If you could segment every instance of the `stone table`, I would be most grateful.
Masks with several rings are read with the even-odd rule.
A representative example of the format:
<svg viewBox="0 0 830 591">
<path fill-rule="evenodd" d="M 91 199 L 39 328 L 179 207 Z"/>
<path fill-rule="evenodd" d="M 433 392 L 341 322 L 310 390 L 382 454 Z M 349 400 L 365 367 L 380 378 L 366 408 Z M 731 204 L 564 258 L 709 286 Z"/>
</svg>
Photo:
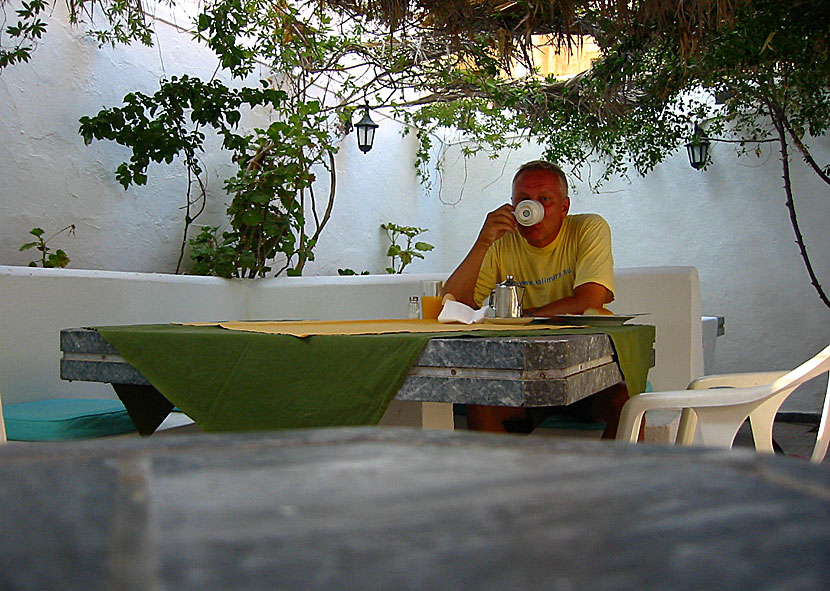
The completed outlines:
<svg viewBox="0 0 830 591">
<path fill-rule="evenodd" d="M 59 444 L 7 444 L 0 449 L 0 588 L 20 590 L 209 590 L 237 588 L 249 590 L 525 590 L 620 589 L 647 591 L 718 589 L 789 590 L 826 588 L 830 568 L 830 471 L 792 458 L 756 455 L 746 450 L 710 450 L 405 429 L 351 428 L 273 433 L 137 437 Z"/>
<path fill-rule="evenodd" d="M 506 336 L 496 337 L 454 338 L 434 338 L 429 341 L 395 397 L 399 402 L 444 403 L 444 417 L 439 421 L 452 429 L 452 403 L 534 407 L 566 405 L 623 381 L 609 336 L 605 334 L 563 334 L 552 336 Z M 163 420 L 174 406 L 93 329 L 73 328 L 60 331 L 61 379 L 111 383 L 118 396 L 124 403 L 142 434 L 150 434 Z M 424 427 L 437 427 L 424 421 Z"/>
</svg>

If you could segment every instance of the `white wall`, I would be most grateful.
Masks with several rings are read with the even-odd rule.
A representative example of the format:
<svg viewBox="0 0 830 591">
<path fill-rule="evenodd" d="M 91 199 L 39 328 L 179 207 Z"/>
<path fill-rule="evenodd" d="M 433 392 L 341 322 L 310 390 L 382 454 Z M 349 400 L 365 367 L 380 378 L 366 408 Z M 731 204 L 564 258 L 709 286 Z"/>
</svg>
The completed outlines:
<svg viewBox="0 0 830 591">
<path fill-rule="evenodd" d="M 66 23 L 66 7 L 58 2 L 53 18 L 46 18 L 49 30 L 30 62 L 3 69 L 0 80 L 0 263 L 23 266 L 38 255 L 32 251 L 18 252 L 19 246 L 33 238 L 27 232 L 36 225 L 50 233 L 73 223 L 77 226 L 75 238 L 60 236 L 49 246 L 66 250 L 75 268 L 174 273 L 182 237 L 187 178 L 180 161 L 168 166 L 150 165 L 147 186 L 132 186 L 125 191 L 115 178 L 114 169 L 129 157 L 129 150 L 110 141 L 95 141 L 87 147 L 78 133 L 79 117 L 95 115 L 102 108 L 121 105 L 124 95 L 133 90 L 151 94 L 158 90 L 158 78 L 189 74 L 209 80 L 217 61 L 208 49 L 191 41 L 189 34 L 165 22 L 156 21 L 157 47 L 102 47 Z M 411 164 L 415 146 L 413 137 L 401 138 L 402 126 L 378 113 L 373 116 L 380 125 L 374 150 L 367 155 L 357 150 L 355 134 L 345 137 L 336 160 L 338 196 L 331 221 L 317 251 L 318 260 L 308 267 L 306 274 L 337 274 L 338 267 L 381 272 L 390 263 L 385 256 L 388 241 L 379 224 L 387 222 L 428 227 L 437 204 L 427 199 L 412 199 L 423 194 Z M 216 138 L 206 131 L 210 142 L 202 158 L 208 185 L 208 209 L 197 221 L 198 225 L 225 225 L 228 198 L 222 182 L 235 171 Z M 328 173 L 320 168 L 316 188 L 321 216 L 328 191 Z M 259 112 L 243 117 L 247 128 L 268 125 L 268 112 Z M 256 72 L 252 79 L 267 78 L 267 72 Z"/>
<path fill-rule="evenodd" d="M 112 172 L 128 155 L 127 150 L 108 141 L 85 146 L 77 133 L 78 118 L 118 104 L 125 93 L 135 90 L 156 91 L 159 77 L 187 73 L 210 77 L 216 59 L 172 26 L 159 22 L 157 47 L 101 48 L 65 23 L 65 6 L 58 2 L 43 41 L 30 62 L 2 70 L 0 82 L 0 264 L 25 265 L 32 257 L 17 251 L 35 225 L 49 232 L 75 222 L 77 237 L 56 239 L 54 246 L 68 251 L 74 268 L 158 272 L 172 272 L 179 254 L 186 180 L 181 166 L 151 166 L 149 185 L 122 190 Z M 735 156 L 730 144 L 714 145 L 714 164 L 706 171 L 694 171 L 680 153 L 644 178 L 615 179 L 594 195 L 585 182 L 573 182 L 572 211 L 599 211 L 612 225 L 616 266 L 691 265 L 700 270 L 704 314 L 726 316 L 726 335 L 717 340 L 716 372 L 792 367 L 830 342 L 830 312 L 815 296 L 795 245 L 784 202 L 779 157 L 765 148 L 761 158 Z M 374 150 L 364 155 L 356 149 L 354 136 L 345 137 L 337 158 L 337 199 L 332 220 L 306 270 L 307 275 L 335 274 L 342 267 L 380 272 L 389 264 L 384 254 L 388 244 L 379 224 L 387 221 L 430 228 L 423 238 L 437 247 L 406 270 L 413 273 L 450 272 L 473 242 L 485 213 L 508 199 L 511 174 L 520 163 L 539 156 L 532 146 L 493 161 L 484 156 L 465 162 L 457 145 L 447 147 L 438 183 L 429 191 L 418 183 L 413 166 L 414 138 L 400 136 L 402 125 L 375 113 L 379 126 Z M 792 160 L 796 204 L 818 277 L 830 291 L 830 234 L 828 230 L 828 191 L 796 156 Z M 208 211 L 200 223 L 222 224 L 227 200 L 221 181 L 232 172 L 226 157 L 213 147 L 203 156 L 210 184 Z M 811 141 L 818 163 L 830 162 L 830 141 L 826 137 Z M 792 408 L 818 410 L 818 389 L 789 403 Z M 246 117 L 247 125 L 267 123 L 267 112 Z M 317 195 L 326 194 L 327 182 L 318 182 Z"/>
</svg>

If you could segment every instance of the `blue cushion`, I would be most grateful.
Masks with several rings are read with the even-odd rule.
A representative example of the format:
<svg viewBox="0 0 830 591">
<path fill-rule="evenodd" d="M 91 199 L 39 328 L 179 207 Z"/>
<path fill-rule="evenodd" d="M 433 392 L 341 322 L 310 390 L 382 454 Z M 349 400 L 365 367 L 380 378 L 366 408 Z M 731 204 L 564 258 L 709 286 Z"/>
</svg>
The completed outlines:
<svg viewBox="0 0 830 591">
<path fill-rule="evenodd" d="M 91 399 L 54 399 L 20 403 L 4 406 L 3 411 L 8 441 L 50 441 L 102 437 L 135 431 L 135 427 L 122 403 L 117 400 Z"/>
<path fill-rule="evenodd" d="M 557 414 L 552 414 L 543 421 L 539 426 L 540 428 L 551 429 L 580 430 L 603 430 L 607 424 L 603 422 L 592 422 L 583 420 L 565 415 Z"/>
</svg>

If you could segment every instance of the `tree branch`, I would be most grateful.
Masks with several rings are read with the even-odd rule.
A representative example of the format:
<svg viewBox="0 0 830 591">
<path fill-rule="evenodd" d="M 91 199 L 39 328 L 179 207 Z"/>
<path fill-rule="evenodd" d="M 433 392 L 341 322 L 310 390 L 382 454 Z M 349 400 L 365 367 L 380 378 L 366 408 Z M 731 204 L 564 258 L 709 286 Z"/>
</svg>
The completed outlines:
<svg viewBox="0 0 830 591">
<path fill-rule="evenodd" d="M 795 132 L 792 127 L 787 117 L 782 117 L 782 121 L 783 126 L 787 131 L 802 155 L 805 161 L 825 183 L 830 184 L 830 178 L 820 166 L 814 160 L 809 150 Z"/>
<path fill-rule="evenodd" d="M 791 223 L 795 234 L 797 243 L 811 281 L 823 303 L 830 309 L 830 301 L 824 291 L 812 267 L 798 222 L 793 199 L 789 167 L 789 159 L 786 130 L 783 121 L 785 117 L 781 109 L 766 98 L 766 102 L 772 122 L 778 132 L 783 172 L 784 187 L 786 196 L 786 205 L 789 211 Z"/>
<path fill-rule="evenodd" d="M 330 219 L 333 209 L 336 187 L 336 174 L 334 154 L 329 149 L 327 153 L 329 159 L 330 187 L 328 202 L 326 211 L 325 211 L 321 222 L 319 222 L 315 232 L 311 239 L 312 241 L 316 242 L 323 228 Z"/>
</svg>

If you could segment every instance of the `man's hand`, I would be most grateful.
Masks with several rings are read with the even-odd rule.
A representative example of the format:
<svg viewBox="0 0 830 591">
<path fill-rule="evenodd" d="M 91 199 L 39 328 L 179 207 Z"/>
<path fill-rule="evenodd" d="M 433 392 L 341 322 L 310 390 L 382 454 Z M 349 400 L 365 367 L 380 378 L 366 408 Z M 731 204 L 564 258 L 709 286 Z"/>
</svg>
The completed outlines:
<svg viewBox="0 0 830 591">
<path fill-rule="evenodd" d="M 515 231 L 517 226 L 517 222 L 513 214 L 514 208 L 511 204 L 505 204 L 488 214 L 476 242 L 488 249 L 492 244 L 506 233 Z"/>
<path fill-rule="evenodd" d="M 483 259 L 490 246 L 503 235 L 516 229 L 517 223 L 513 214 L 513 205 L 506 204 L 490 212 L 487 216 L 479 235 L 468 254 L 445 283 L 444 294 L 452 294 L 459 301 L 475 309 L 474 292 L 476 283 Z"/>
</svg>

